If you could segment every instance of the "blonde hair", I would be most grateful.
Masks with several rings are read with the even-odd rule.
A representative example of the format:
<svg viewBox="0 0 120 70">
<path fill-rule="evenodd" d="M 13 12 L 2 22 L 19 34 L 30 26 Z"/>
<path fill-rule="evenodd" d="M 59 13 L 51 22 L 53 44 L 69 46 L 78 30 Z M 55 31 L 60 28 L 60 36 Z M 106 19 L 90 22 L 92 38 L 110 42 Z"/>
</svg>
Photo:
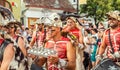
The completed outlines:
<svg viewBox="0 0 120 70">
<path fill-rule="evenodd" d="M 80 27 L 79 22 L 76 21 L 78 20 L 74 17 L 70 17 L 66 18 L 66 20 L 70 19 L 74 21 L 75 25 L 76 28 L 80 29 L 81 25 Z"/>
</svg>

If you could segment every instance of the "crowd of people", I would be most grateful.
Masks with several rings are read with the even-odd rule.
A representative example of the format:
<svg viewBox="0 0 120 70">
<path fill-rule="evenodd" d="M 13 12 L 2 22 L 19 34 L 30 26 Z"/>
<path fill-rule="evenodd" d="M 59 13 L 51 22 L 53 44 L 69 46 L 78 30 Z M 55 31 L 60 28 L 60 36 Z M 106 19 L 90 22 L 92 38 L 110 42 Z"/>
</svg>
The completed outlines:
<svg viewBox="0 0 120 70">
<path fill-rule="evenodd" d="M 89 70 L 93 69 L 94 70 L 95 66 L 98 65 L 103 58 L 109 58 L 113 61 L 117 63 L 119 66 L 120 50 L 120 38 L 119 40 L 120 34 L 120 27 L 119 29 L 120 21 L 120 12 L 118 11 L 112 11 L 107 13 L 109 28 L 105 28 L 103 23 L 99 22 L 97 26 L 90 23 L 89 23 L 87 27 L 83 25 L 86 23 L 81 22 L 76 18 L 71 16 L 66 18 L 66 24 L 63 24 L 61 20 L 60 21 L 60 17 L 57 13 L 53 15 L 56 16 L 49 23 L 45 23 L 45 19 L 43 22 L 42 19 L 38 22 L 33 25 L 30 25 L 30 28 L 26 27 L 19 22 L 17 21 L 11 21 L 9 22 L 5 25 L 0 25 L 0 70 Z M 39 49 L 42 47 L 54 50 L 57 52 L 53 55 L 50 55 L 46 57 L 33 54 L 26 52 L 29 50 L 33 49 L 34 47 Z"/>
</svg>

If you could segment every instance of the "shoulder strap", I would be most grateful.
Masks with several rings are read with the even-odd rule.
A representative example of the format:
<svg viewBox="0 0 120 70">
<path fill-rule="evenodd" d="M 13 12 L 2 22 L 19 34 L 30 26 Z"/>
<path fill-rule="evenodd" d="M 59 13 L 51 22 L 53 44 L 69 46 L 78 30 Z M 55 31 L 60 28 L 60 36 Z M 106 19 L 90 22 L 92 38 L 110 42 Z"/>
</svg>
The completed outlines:
<svg viewBox="0 0 120 70">
<path fill-rule="evenodd" d="M 108 34 L 110 45 L 112 50 L 111 52 L 113 55 L 114 51 L 111 39 L 110 33 L 110 29 L 109 28 Z"/>
</svg>

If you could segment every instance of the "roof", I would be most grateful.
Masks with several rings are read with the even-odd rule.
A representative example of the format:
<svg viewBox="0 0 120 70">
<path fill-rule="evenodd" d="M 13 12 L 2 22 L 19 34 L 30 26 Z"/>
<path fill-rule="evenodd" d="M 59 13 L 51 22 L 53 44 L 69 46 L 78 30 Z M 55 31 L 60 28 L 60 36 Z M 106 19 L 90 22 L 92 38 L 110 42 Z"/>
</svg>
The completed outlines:
<svg viewBox="0 0 120 70">
<path fill-rule="evenodd" d="M 25 4 L 26 2 L 26 7 L 32 7 L 45 8 L 50 9 L 63 10 L 67 12 L 76 12 L 76 10 L 71 4 L 68 0 L 24 0 Z"/>
</svg>

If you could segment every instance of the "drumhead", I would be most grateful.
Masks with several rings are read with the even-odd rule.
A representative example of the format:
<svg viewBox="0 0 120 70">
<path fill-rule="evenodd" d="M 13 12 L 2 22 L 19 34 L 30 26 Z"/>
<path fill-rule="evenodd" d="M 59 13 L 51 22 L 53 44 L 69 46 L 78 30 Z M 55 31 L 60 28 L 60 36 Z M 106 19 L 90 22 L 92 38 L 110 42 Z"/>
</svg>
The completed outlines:
<svg viewBox="0 0 120 70">
<path fill-rule="evenodd" d="M 120 66 L 119 66 L 114 62 L 110 59 L 106 58 L 102 60 L 101 61 L 98 65 L 95 66 L 93 70 L 120 70 Z"/>
</svg>

